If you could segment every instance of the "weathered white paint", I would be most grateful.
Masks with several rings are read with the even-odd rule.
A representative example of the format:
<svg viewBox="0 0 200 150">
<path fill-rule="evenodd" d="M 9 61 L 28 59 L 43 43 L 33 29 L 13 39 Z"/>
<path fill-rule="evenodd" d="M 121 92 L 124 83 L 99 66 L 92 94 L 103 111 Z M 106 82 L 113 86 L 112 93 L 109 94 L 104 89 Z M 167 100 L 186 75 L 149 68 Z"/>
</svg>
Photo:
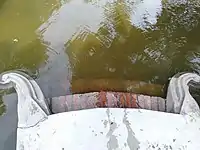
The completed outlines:
<svg viewBox="0 0 200 150">
<path fill-rule="evenodd" d="M 188 85 L 190 81 L 193 81 L 197 83 L 200 83 L 200 76 L 194 73 L 182 73 L 176 75 L 171 79 L 168 87 L 167 96 L 167 112 L 178 113 L 182 114 L 186 114 L 189 112 L 200 112 L 199 107 L 197 103 L 194 98 L 190 95 L 189 89 L 189 85 Z"/>
<path fill-rule="evenodd" d="M 33 80 L 28 80 L 24 74 L 24 76 L 22 75 L 23 73 L 22 73 L 11 72 L 7 73 L 2 76 L 2 81 L 4 82 L 0 82 L 0 84 L 9 84 L 10 82 L 14 83 L 14 86 L 16 90 L 18 97 L 18 127 L 22 127 L 24 128 L 33 126 L 39 122 L 40 120 L 44 120 L 50 113 L 49 109 L 45 101 L 43 94 L 40 89 L 36 82 Z"/>
<path fill-rule="evenodd" d="M 137 109 L 103 108 L 59 113 L 52 115 L 45 112 L 49 109 L 43 98 L 42 100 L 43 95 L 39 87 L 34 81 L 18 73 L 8 73 L 3 75 L 1 84 L 8 84 L 9 82 L 13 82 L 18 95 L 18 117 L 17 140 L 17 150 L 62 150 L 66 149 L 75 150 L 126 150 L 137 150 L 155 149 L 168 150 L 173 149 L 186 150 L 196 150 L 200 149 L 200 145 L 199 141 L 200 137 L 200 115 L 198 106 L 190 104 L 196 104 L 189 92 L 187 83 L 191 80 L 198 82 L 199 80 L 199 76 L 195 74 L 185 74 L 172 78 L 169 88 L 171 92 L 175 89 L 174 95 L 179 99 L 166 99 L 169 100 L 169 104 L 173 111 L 179 110 L 185 113 L 179 114 L 174 114 L 148 110 Z M 195 111 L 191 108 L 195 107 Z"/>
<path fill-rule="evenodd" d="M 154 149 L 169 150 L 173 149 L 178 150 L 196 150 L 200 149 L 200 119 L 196 117 L 183 116 L 178 114 L 172 114 L 147 110 L 129 109 L 124 109 L 114 108 L 110 109 L 102 108 L 94 109 L 62 113 L 51 115 L 44 121 L 31 128 L 24 129 L 18 128 L 17 135 L 17 150 L 68 150 L 66 149 L 75 150 L 114 150 L 112 149 L 121 150 L 119 149 L 128 150 L 138 150 Z"/>
</svg>

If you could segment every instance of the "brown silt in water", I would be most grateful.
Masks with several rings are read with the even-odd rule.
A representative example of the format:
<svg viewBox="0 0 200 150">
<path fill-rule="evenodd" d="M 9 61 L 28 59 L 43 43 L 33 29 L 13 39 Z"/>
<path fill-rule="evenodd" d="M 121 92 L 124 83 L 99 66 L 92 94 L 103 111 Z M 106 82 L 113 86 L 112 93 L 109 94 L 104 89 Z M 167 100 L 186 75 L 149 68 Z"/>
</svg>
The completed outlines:
<svg viewBox="0 0 200 150">
<path fill-rule="evenodd" d="M 108 91 L 125 92 L 129 92 L 139 94 L 147 94 L 151 96 L 158 96 L 163 97 L 164 85 L 145 83 L 147 82 L 135 81 L 131 80 L 115 79 L 75 79 L 77 80 L 72 80 L 72 85 L 71 87 L 72 93 L 82 93 L 91 92 Z"/>
</svg>

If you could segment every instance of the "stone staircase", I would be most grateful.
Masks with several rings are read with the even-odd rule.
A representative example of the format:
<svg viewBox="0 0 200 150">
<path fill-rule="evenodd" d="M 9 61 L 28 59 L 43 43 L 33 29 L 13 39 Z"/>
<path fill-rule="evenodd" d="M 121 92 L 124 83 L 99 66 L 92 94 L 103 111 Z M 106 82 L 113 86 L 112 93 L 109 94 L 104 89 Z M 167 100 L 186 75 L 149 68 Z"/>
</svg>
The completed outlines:
<svg viewBox="0 0 200 150">
<path fill-rule="evenodd" d="M 107 92 L 101 91 L 103 92 L 96 92 L 80 94 L 69 95 L 51 98 L 49 99 L 50 107 L 53 113 L 58 113 L 63 112 L 80 110 L 84 109 L 101 108 L 107 108 L 105 107 L 112 108 L 138 108 L 151 110 L 158 111 L 166 112 L 166 100 L 160 97 L 155 97 L 137 94 L 132 93 L 118 92 Z"/>
</svg>

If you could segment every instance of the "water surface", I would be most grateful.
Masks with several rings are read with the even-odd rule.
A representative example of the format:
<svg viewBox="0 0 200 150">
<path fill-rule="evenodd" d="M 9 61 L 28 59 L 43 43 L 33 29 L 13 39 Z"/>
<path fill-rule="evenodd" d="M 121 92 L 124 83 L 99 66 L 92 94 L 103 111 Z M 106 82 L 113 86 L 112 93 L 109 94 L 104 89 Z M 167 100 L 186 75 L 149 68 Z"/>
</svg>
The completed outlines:
<svg viewBox="0 0 200 150">
<path fill-rule="evenodd" d="M 127 91 L 159 96 L 165 97 L 165 90 L 171 76 L 179 72 L 186 71 L 199 73 L 200 37 L 200 8 L 198 0 L 134 0 L 130 1 L 114 0 L 65 0 L 61 1 L 57 0 L 37 0 L 33 1 L 19 0 L 0 0 L 0 72 L 15 69 L 23 69 L 28 71 L 28 73 L 34 77 L 42 89 L 46 97 L 52 97 L 74 93 L 105 90 L 122 91 Z M 9 119 L 16 118 L 6 114 L 16 114 L 16 110 L 12 109 L 16 104 L 16 99 L 9 97 L 9 107 L 5 107 L 0 100 L 0 113 L 5 112 L 3 117 L 8 119 L 0 119 L 0 129 L 4 130 L 5 134 L 0 136 L 0 149 L 8 149 L 8 143 L 13 143 L 10 137 L 15 135 L 9 131 L 13 131 L 14 126 L 10 127 L 3 126 Z"/>
</svg>

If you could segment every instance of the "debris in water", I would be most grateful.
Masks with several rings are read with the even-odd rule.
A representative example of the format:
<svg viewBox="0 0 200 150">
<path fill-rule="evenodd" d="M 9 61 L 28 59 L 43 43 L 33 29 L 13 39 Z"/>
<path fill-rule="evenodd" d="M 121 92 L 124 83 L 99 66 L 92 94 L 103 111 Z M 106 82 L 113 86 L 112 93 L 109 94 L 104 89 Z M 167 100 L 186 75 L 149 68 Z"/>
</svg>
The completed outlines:
<svg viewBox="0 0 200 150">
<path fill-rule="evenodd" d="M 13 39 L 14 42 L 18 42 L 19 40 L 15 38 L 16 39 Z"/>
</svg>

